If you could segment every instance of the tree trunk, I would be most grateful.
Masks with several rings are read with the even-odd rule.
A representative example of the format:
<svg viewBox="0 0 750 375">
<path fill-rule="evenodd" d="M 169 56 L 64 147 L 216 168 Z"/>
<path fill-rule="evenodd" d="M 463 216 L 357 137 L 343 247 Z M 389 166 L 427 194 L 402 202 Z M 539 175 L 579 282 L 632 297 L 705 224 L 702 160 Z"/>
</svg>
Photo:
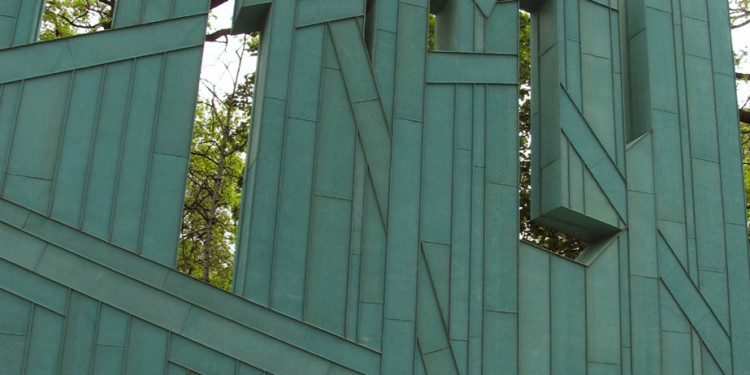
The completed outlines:
<svg viewBox="0 0 750 375">
<path fill-rule="evenodd" d="M 223 181 L 226 164 L 226 159 L 230 156 L 227 151 L 227 145 L 230 136 L 229 129 L 232 119 L 232 108 L 230 105 L 227 109 L 225 124 L 221 124 L 221 129 L 222 137 L 218 152 L 219 156 L 217 162 L 217 171 L 212 193 L 206 228 L 206 235 L 204 239 L 203 260 L 203 275 L 202 280 L 208 284 L 210 281 L 209 273 L 210 271 L 210 261 L 212 246 L 213 229 L 216 219 L 217 212 L 219 205 L 219 197 Z"/>
<path fill-rule="evenodd" d="M 224 150 L 226 143 L 226 137 L 222 141 L 219 160 L 218 159 L 217 174 L 214 183 L 211 201 L 210 209 L 208 213 L 208 218 L 206 228 L 206 234 L 204 239 L 203 260 L 203 275 L 202 280 L 208 284 L 210 281 L 209 275 L 210 269 L 210 261 L 212 246 L 213 229 L 216 218 L 218 207 L 219 192 L 221 188 L 225 166 L 225 159 Z"/>
</svg>

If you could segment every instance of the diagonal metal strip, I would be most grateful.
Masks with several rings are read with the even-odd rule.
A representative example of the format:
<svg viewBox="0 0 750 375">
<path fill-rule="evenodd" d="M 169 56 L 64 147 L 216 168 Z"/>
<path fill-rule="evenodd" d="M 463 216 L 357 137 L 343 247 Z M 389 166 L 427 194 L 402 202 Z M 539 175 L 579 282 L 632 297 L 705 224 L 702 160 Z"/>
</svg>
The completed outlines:
<svg viewBox="0 0 750 375">
<path fill-rule="evenodd" d="M 329 27 L 342 71 L 350 102 L 354 115 L 358 133 L 362 144 L 367 164 L 375 189 L 376 196 L 383 220 L 387 220 L 392 139 L 389 130 L 388 123 L 376 85 L 367 51 L 358 25 L 354 18 L 329 23 Z"/>
<path fill-rule="evenodd" d="M 451 346 L 448 331 L 441 313 L 436 293 L 434 277 L 426 259 L 427 258 L 423 243 L 420 244 L 419 265 L 420 270 L 419 275 L 418 311 L 419 317 L 417 321 L 417 338 L 421 354 L 428 373 L 438 373 L 450 375 L 459 375 L 454 353 Z"/>
<path fill-rule="evenodd" d="M 23 46 L 0 51 L 0 59 L 2 67 L 0 71 L 0 84 L 68 71 L 130 59 L 193 47 L 202 46 L 205 38 L 206 15 L 197 15 L 188 17 L 148 24 L 140 27 L 117 29 L 107 31 Z M 153 39 L 152 35 L 160 35 Z"/>
<path fill-rule="evenodd" d="M 481 11 L 485 18 L 490 18 L 494 9 L 495 5 L 498 2 L 495 0 L 474 0 L 477 6 Z"/>
<path fill-rule="evenodd" d="M 0 198 L 0 224 L 14 229 L 19 235 L 40 240 L 48 244 L 33 260 L 19 248 L 0 246 L 0 258 L 21 268 L 34 270 L 35 274 L 98 299 L 160 327 L 199 341 L 218 351 L 250 363 L 267 360 L 248 350 L 232 346 L 231 342 L 247 342 L 248 335 L 267 338 L 277 349 L 297 354 L 313 363 L 321 358 L 365 374 L 379 373 L 380 355 L 375 351 L 286 316 L 242 298 L 222 291 L 154 262 Z M 186 325 L 184 321 L 197 313 L 212 315 L 211 319 L 199 319 L 197 324 Z M 146 305 L 141 298 L 143 293 L 159 297 L 160 303 Z M 264 363 L 269 370 L 274 367 L 283 374 L 286 364 Z M 183 311 L 182 317 L 166 314 L 168 305 L 175 311 Z M 94 273 L 80 273 L 82 269 L 94 270 Z M 215 335 L 220 329 L 225 335 Z M 118 293 L 112 293 L 112 288 L 116 288 Z"/>
<path fill-rule="evenodd" d="M 561 86 L 560 108 L 561 118 L 569 120 L 560 122 L 562 130 L 584 162 L 599 186 L 607 197 L 610 203 L 624 222 L 626 217 L 626 185 L 622 175 L 601 144 L 582 114 L 575 105 L 565 88 Z"/>
<path fill-rule="evenodd" d="M 729 336 L 720 323 L 716 315 L 699 290 L 692 281 L 674 253 L 670 248 L 658 247 L 658 256 L 659 272 L 661 280 L 672 295 L 724 373 L 732 374 L 731 342 Z M 659 233 L 662 239 L 666 242 L 663 236 Z"/>
</svg>

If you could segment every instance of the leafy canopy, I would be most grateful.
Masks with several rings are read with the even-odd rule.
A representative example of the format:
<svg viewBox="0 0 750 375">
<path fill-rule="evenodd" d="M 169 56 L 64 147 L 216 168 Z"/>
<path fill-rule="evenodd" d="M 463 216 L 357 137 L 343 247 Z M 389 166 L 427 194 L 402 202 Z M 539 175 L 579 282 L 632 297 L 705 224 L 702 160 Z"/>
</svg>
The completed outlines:
<svg viewBox="0 0 750 375">
<path fill-rule="evenodd" d="M 115 0 L 47 0 L 45 6 L 40 34 L 40 40 L 44 41 L 54 39 L 110 29 L 112 25 L 113 13 L 115 4 Z"/>
</svg>

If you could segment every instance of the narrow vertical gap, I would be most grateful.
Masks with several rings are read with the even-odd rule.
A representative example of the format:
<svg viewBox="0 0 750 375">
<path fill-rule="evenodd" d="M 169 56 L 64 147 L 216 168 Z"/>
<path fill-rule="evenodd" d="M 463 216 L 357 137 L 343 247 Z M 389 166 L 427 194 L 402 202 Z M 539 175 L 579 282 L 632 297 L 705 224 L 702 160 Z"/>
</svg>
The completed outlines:
<svg viewBox="0 0 750 375">
<path fill-rule="evenodd" d="M 254 101 L 255 67 L 260 35 L 256 33 L 233 36 L 228 34 L 234 5 L 232 0 L 212 9 L 209 16 L 210 22 L 204 47 L 198 101 L 196 108 L 181 227 L 177 252 L 177 270 L 226 290 L 230 290 L 234 276 L 236 238 L 238 234 L 239 215 L 245 170 L 246 150 L 250 133 L 250 115 Z M 208 258 L 208 274 L 205 273 L 204 262 Z"/>
<path fill-rule="evenodd" d="M 429 6 L 428 33 L 427 47 L 428 51 L 458 51 L 458 35 L 459 31 L 458 18 L 458 0 L 431 0 Z"/>
<path fill-rule="evenodd" d="M 376 0 L 367 0 L 366 6 L 365 17 L 364 38 L 367 48 L 369 56 L 373 57 L 375 56 L 374 51 L 377 29 L 377 21 Z M 326 27 L 326 32 L 328 32 L 328 27 Z"/>
<path fill-rule="evenodd" d="M 458 51 L 459 28 L 458 21 L 458 9 L 459 5 L 457 0 L 434 0 L 430 2 L 430 22 L 429 26 L 433 36 L 432 44 L 434 50 L 445 51 Z"/>
<path fill-rule="evenodd" d="M 531 220 L 531 192 L 533 188 L 540 188 L 531 186 L 532 162 L 532 135 L 531 128 L 538 125 L 536 121 L 532 125 L 531 110 L 531 102 L 533 96 L 531 80 L 539 77 L 531 77 L 532 63 L 539 64 L 538 56 L 531 57 L 532 51 L 531 33 L 536 31 L 532 30 L 531 23 L 532 14 L 521 9 L 519 16 L 519 79 L 519 148 L 520 176 L 519 197 L 520 231 L 519 238 L 524 241 L 570 259 L 575 259 L 587 245 L 585 242 Z"/>
<path fill-rule="evenodd" d="M 431 12 L 430 14 L 429 12 L 428 27 L 427 50 L 431 51 L 435 50 L 435 42 L 436 20 L 436 14 Z"/>
</svg>

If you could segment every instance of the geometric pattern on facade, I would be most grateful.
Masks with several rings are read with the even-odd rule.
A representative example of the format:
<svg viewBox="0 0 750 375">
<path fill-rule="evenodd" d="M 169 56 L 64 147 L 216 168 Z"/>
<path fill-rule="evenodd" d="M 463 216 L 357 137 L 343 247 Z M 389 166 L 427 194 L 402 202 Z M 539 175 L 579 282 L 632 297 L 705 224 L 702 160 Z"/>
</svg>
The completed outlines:
<svg viewBox="0 0 750 375">
<path fill-rule="evenodd" d="M 533 215 L 540 221 L 592 242 L 575 262 L 518 241 L 518 3 L 487 0 L 237 0 L 234 32 L 262 31 L 232 295 L 174 271 L 208 1 L 119 0 L 115 9 L 113 30 L 35 44 L 43 0 L 11 0 L 0 3 L 0 362 L 7 373 L 181 374 L 750 374 L 750 281 L 732 55 L 726 2 L 701 0 L 607 2 L 584 0 L 543 0 L 522 5 L 532 12 Z M 426 51 L 428 12 L 437 14 L 436 51 Z"/>
</svg>

